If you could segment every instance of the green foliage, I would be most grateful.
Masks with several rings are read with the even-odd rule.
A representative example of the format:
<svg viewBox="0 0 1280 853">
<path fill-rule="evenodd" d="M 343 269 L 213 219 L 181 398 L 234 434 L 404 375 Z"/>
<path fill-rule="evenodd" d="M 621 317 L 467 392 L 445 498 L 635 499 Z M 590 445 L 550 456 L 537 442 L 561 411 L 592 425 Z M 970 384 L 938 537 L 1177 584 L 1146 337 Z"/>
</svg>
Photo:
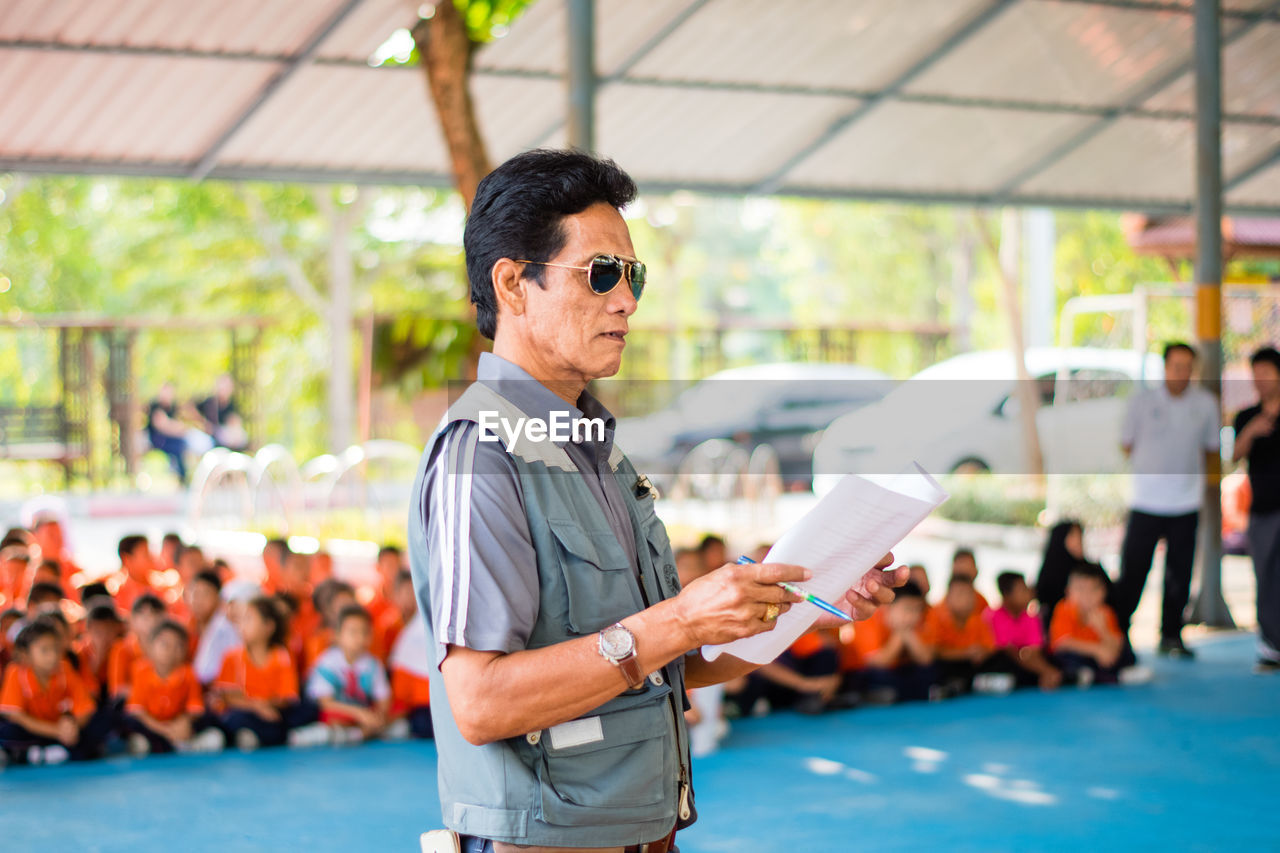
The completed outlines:
<svg viewBox="0 0 1280 853">
<path fill-rule="evenodd" d="M 486 43 L 506 32 L 533 0 L 454 0 L 455 4 L 464 17 L 471 40 L 476 43 Z"/>
</svg>

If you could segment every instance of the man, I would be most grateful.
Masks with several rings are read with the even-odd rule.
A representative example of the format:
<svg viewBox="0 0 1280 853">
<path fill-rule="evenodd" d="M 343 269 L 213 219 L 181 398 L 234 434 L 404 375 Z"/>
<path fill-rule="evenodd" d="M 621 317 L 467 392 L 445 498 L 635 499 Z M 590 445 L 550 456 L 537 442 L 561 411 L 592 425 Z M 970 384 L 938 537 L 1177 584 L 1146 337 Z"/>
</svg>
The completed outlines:
<svg viewBox="0 0 1280 853">
<path fill-rule="evenodd" d="M 616 374 L 644 278 L 619 209 L 635 198 L 634 182 L 614 164 L 576 152 L 530 151 L 508 161 L 480 182 L 465 232 L 466 263 L 479 331 L 495 343 L 478 365 L 478 381 L 459 399 L 425 447 L 409 524 L 410 563 L 433 660 L 430 689 L 444 821 L 470 852 L 525 850 L 667 851 L 676 828 L 694 820 L 683 690 L 740 677 L 756 667 L 725 655 L 709 664 L 696 650 L 762 632 L 794 601 L 775 582 L 806 578 L 802 567 L 773 564 L 726 565 L 680 589 L 667 533 L 654 513 L 652 491 L 612 442 L 614 418 L 585 388 L 590 380 Z M 867 618 L 906 578 L 906 569 L 873 573 L 843 600 L 856 617 Z M 534 426 L 521 430 L 522 418 L 583 420 L 588 426 L 569 437 Z"/>
<path fill-rule="evenodd" d="M 214 394 L 196 403 L 196 409 L 202 421 L 202 430 L 211 436 L 215 445 L 237 451 L 244 451 L 248 446 L 248 436 L 234 398 L 234 381 L 230 375 L 222 374 L 216 381 Z"/>
<path fill-rule="evenodd" d="M 1258 404 L 1239 413 L 1234 422 L 1235 439 L 1232 461 L 1247 459 L 1249 483 L 1252 493 L 1247 532 L 1250 553 L 1253 560 L 1256 578 L 1256 602 L 1259 637 L 1256 671 L 1266 673 L 1280 672 L 1280 438 L 1274 431 L 1280 412 L 1280 352 L 1268 346 L 1256 352 L 1251 360 L 1254 384 L 1260 400 Z"/>
<path fill-rule="evenodd" d="M 1197 354 L 1188 344 L 1173 341 L 1164 348 L 1164 381 L 1159 386 L 1133 394 L 1122 429 L 1122 448 L 1131 461 L 1134 476 L 1131 507 L 1122 548 L 1120 577 L 1115 590 L 1116 613 L 1123 633 L 1127 636 L 1133 613 L 1138 606 L 1159 540 L 1166 541 L 1164 587 L 1159 654 L 1188 659 L 1195 657 L 1181 639 L 1185 608 L 1188 603 L 1207 456 L 1218 453 L 1220 418 L 1215 398 L 1205 389 L 1190 385 Z"/>
</svg>

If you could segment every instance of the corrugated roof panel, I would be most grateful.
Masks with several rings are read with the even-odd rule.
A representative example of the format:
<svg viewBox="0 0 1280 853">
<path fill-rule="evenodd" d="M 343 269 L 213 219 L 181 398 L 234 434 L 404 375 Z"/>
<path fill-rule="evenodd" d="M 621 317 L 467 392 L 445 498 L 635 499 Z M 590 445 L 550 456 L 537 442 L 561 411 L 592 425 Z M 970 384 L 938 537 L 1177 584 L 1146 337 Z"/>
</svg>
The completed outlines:
<svg viewBox="0 0 1280 853">
<path fill-rule="evenodd" d="M 201 151 L 236 114 L 252 92 L 257 91 L 278 66 L 270 63 L 227 64 L 219 61 L 8 50 L 0 55 L 0 65 L 23 80 L 0 100 L 0 120 L 7 132 L 0 136 L 0 152 L 5 155 L 61 159 L 153 161 L 181 160 Z"/>
<path fill-rule="evenodd" d="M 1118 120 L 1054 165 L 1019 188 L 1019 192 L 1068 197 L 1163 199 L 1173 200 L 1190 198 L 1194 191 L 1194 133 L 1190 122 L 1125 117 Z M 1224 126 L 1222 143 L 1223 173 L 1228 176 L 1247 165 L 1280 140 L 1280 128 L 1230 124 Z"/>
<path fill-rule="evenodd" d="M 562 0 L 540 0 L 531 5 L 514 24 L 507 35 L 480 49 L 476 56 L 476 68 L 493 68 L 562 73 L 565 66 L 566 18 Z M 603 9 L 598 7 L 597 18 L 601 17 Z"/>
<path fill-rule="evenodd" d="M 1258 174 L 1227 194 L 1229 203 L 1241 204 L 1262 205 L 1274 207 L 1280 207 L 1277 202 L 1280 198 L 1280 162 Z"/>
<path fill-rule="evenodd" d="M 1262 23 L 1228 46 L 1223 53 L 1223 110 L 1228 113 L 1280 116 L 1280 23 Z M 1194 110 L 1194 76 L 1188 73 L 1146 102 L 1145 106 L 1151 109 L 1167 109 L 1189 112 Z"/>
<path fill-rule="evenodd" d="M 901 6 L 900 0 L 792 0 L 783 4 L 772 0 L 716 0 L 704 7 L 637 66 L 634 75 L 676 80 L 705 80 L 871 89 L 881 88 L 934 46 L 961 21 L 986 4 L 983 0 L 913 0 L 910 15 L 894 14 Z"/>
<path fill-rule="evenodd" d="M 473 92 L 477 105 L 479 127 L 486 140 L 490 157 L 495 165 L 514 154 L 542 141 L 541 137 L 548 127 L 564 114 L 566 96 L 564 86 L 555 81 L 496 78 L 480 78 L 473 83 Z M 602 112 L 597 116 L 597 133 L 601 132 Z M 602 91 L 597 113 L 602 110 L 605 95 Z M 433 107 L 428 100 L 427 107 L 434 119 Z"/>
<path fill-rule="evenodd" d="M 1033 161 L 1044 148 L 1074 132 L 1086 119 L 1072 115 L 1020 112 L 886 101 L 844 130 L 784 178 L 785 188 L 854 188 L 946 194 L 963 192 L 980 194 L 991 191 L 1005 176 Z"/>
<path fill-rule="evenodd" d="M 324 57 L 366 61 L 374 52 L 398 28 L 409 29 L 418 21 L 417 11 L 423 3 L 418 0 L 365 0 L 362 4 L 348 16 L 321 46 L 317 55 Z"/>
<path fill-rule="evenodd" d="M 907 91 L 975 98 L 994 98 L 1083 105 L 1113 105 L 1189 57 L 1192 49 L 1192 16 L 1182 13 L 1156 13 L 1057 0 L 1026 0 L 1012 5 L 983 29 L 908 85 Z"/>
<path fill-rule="evenodd" d="M 834 97 L 793 97 L 730 92 L 671 90 L 636 84 L 616 84 L 602 92 L 597 118 L 598 150 L 613 158 L 640 180 L 652 182 L 723 182 L 735 185 L 762 180 L 770 168 L 793 150 L 797 141 L 819 132 L 837 116 L 857 103 L 850 99 Z"/>
</svg>

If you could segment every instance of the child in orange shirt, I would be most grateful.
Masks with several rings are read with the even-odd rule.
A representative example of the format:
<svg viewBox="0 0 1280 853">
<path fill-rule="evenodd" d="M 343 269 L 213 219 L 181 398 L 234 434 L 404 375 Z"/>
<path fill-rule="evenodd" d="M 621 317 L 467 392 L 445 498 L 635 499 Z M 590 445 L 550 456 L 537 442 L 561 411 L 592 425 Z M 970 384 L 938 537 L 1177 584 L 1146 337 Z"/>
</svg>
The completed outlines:
<svg viewBox="0 0 1280 853">
<path fill-rule="evenodd" d="M 145 657 L 134 663 L 131 676 L 132 689 L 125 710 L 124 727 L 131 733 L 128 739 L 129 752 L 135 756 L 175 751 L 215 752 L 222 749 L 226 739 L 206 715 L 200 685 L 192 667 L 186 661 L 189 642 L 187 631 L 177 621 L 163 620 L 154 630 L 145 646 Z"/>
<path fill-rule="evenodd" d="M 395 719 L 403 718 L 408 721 L 409 734 L 416 738 L 433 738 L 433 728 L 430 710 L 430 686 L 429 679 L 432 665 L 429 658 L 424 619 L 421 614 L 415 614 L 397 638 L 390 656 L 392 704 L 391 717 Z"/>
<path fill-rule="evenodd" d="M 336 621 L 340 612 L 348 605 L 357 603 L 355 589 L 348 583 L 334 579 L 330 579 L 319 584 L 313 593 L 313 604 L 323 619 L 321 626 L 305 640 L 303 665 L 301 671 L 304 676 L 309 673 L 316 660 L 333 644 Z"/>
<path fill-rule="evenodd" d="M 150 636 L 165 617 L 165 607 L 163 601 L 154 593 L 144 593 L 134 601 L 129 617 L 129 633 L 113 645 L 108 659 L 108 693 L 115 699 L 123 699 L 128 697 L 134 663 L 143 658 L 143 639 Z"/>
<path fill-rule="evenodd" d="M 109 599 L 104 600 L 90 599 L 93 603 L 86 616 L 84 633 L 75 647 L 80 663 L 79 671 L 85 684 L 100 705 L 108 698 L 109 654 L 120 639 L 123 623 Z"/>
<path fill-rule="evenodd" d="M 919 587 L 909 581 L 896 591 L 894 602 L 879 608 L 871 618 L 854 626 L 854 645 L 862 665 L 861 682 L 866 700 L 873 704 L 889 704 L 895 701 L 925 700 L 929 698 L 936 676 L 931 626 L 925 622 L 926 603 Z"/>
<path fill-rule="evenodd" d="M 82 759 L 96 757 L 104 731 L 89 725 L 95 706 L 79 675 L 62 654 L 57 628 L 48 621 L 37 620 L 22 629 L 15 643 L 26 663 L 12 663 L 6 670 L 0 692 L 0 744 L 10 760 L 27 761 L 33 764 L 57 764 L 72 758 Z"/>
<path fill-rule="evenodd" d="M 285 625 L 271 597 L 258 596 L 248 602 L 237 626 L 244 645 L 227 653 L 214 686 L 228 708 L 221 718 L 220 726 L 241 751 L 252 751 L 261 746 L 282 745 L 301 729 L 316 720 L 315 707 L 300 702 L 297 674 L 285 645 Z M 324 737 L 328 738 L 327 727 L 322 726 Z"/>
<path fill-rule="evenodd" d="M 1115 683 L 1118 678 L 1118 663 L 1125 644 L 1114 611 L 1105 604 L 1107 581 L 1104 571 L 1096 565 L 1082 563 L 1072 569 L 1068 579 L 1066 597 L 1055 606 L 1050 627 L 1050 647 L 1063 672 L 1064 680 L 1086 685 L 1095 681 L 1102 683 Z"/>
<path fill-rule="evenodd" d="M 417 612 L 417 603 L 410 570 L 401 569 L 396 576 L 391 590 L 390 607 L 386 608 L 380 616 L 375 616 L 371 613 L 374 622 L 371 652 L 385 664 L 399 634 Z"/>
<path fill-rule="evenodd" d="M 935 652 L 940 682 L 947 694 L 958 695 L 970 692 L 974 685 L 974 679 L 995 652 L 995 642 L 990 626 L 983 620 L 972 581 L 961 575 L 951 577 L 944 600 L 931 609 L 927 617 L 935 644 Z"/>
</svg>

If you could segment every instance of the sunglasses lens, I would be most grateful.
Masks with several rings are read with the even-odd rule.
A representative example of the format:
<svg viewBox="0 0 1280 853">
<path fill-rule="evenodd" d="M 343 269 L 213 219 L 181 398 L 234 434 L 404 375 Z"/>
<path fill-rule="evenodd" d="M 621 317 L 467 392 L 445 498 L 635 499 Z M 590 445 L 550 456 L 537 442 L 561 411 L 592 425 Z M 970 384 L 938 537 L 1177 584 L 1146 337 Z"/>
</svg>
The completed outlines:
<svg viewBox="0 0 1280 853">
<path fill-rule="evenodd" d="M 644 289 L 646 281 L 646 268 L 644 264 L 639 262 L 634 262 L 631 266 L 630 286 L 634 298 L 638 301 Z"/>
<path fill-rule="evenodd" d="M 612 291 L 623 277 L 623 265 L 618 259 L 607 257 L 596 257 L 591 264 L 588 278 L 591 289 L 598 294 L 604 294 Z"/>
</svg>

